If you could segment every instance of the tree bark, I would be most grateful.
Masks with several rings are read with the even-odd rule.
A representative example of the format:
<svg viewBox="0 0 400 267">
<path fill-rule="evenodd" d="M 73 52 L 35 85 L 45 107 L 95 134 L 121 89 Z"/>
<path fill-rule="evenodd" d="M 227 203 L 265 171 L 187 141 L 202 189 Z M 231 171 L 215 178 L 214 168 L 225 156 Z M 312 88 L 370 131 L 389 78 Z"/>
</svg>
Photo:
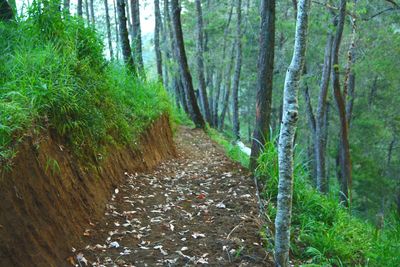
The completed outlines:
<svg viewBox="0 0 400 267">
<path fill-rule="evenodd" d="M 233 83 L 232 90 L 232 101 L 233 123 L 233 132 L 235 140 L 240 140 L 240 131 L 239 110 L 239 96 L 238 98 L 239 90 L 240 76 L 241 72 L 242 56 L 242 46 L 241 39 L 242 35 L 241 22 L 241 10 L 242 4 L 241 0 L 236 0 L 237 23 L 236 32 L 236 61 L 235 66 Z"/>
<path fill-rule="evenodd" d="M 286 74 L 284 91 L 283 106 L 283 117 L 280 131 L 278 152 L 279 172 L 279 179 L 277 203 L 277 213 L 275 221 L 275 258 L 276 266 L 283 267 L 289 267 L 289 262 L 290 230 L 292 208 L 293 186 L 293 156 L 294 140 L 298 117 L 298 99 L 297 94 L 301 75 L 305 60 L 305 55 L 307 39 L 308 21 L 308 14 L 310 6 L 310 0 L 299 0 L 298 3 L 294 50 L 292 60 Z"/>
<path fill-rule="evenodd" d="M 202 9 L 200 0 L 195 0 L 196 9 L 197 17 L 197 27 L 196 31 L 197 35 L 196 42 L 196 53 L 197 71 L 199 83 L 199 89 L 200 93 L 201 101 L 203 105 L 204 113 L 206 121 L 211 125 L 212 121 L 209 104 L 208 102 L 207 89 L 204 73 L 204 66 L 203 49 L 204 51 L 203 42 L 203 24 Z"/>
<path fill-rule="evenodd" d="M 113 59 L 114 56 L 113 53 L 112 41 L 111 30 L 110 18 L 109 13 L 108 0 L 104 0 L 105 11 L 106 19 L 107 36 L 108 40 L 108 45 L 110 54 L 110 58 Z"/>
<path fill-rule="evenodd" d="M 70 0 L 64 0 L 63 3 L 63 7 L 64 11 L 67 11 L 65 12 L 70 13 Z"/>
<path fill-rule="evenodd" d="M 169 70 L 170 72 L 169 65 L 170 61 L 171 63 L 171 52 L 169 49 L 168 35 L 169 27 L 167 17 L 169 14 L 168 0 L 164 0 L 163 3 L 163 26 L 164 26 L 162 30 L 162 49 L 164 56 L 164 65 L 163 69 L 164 77 L 163 75 L 164 87 L 169 90 L 170 79 L 170 75 Z"/>
<path fill-rule="evenodd" d="M 261 19 L 259 44 L 258 65 L 257 94 L 256 101 L 256 120 L 253 135 L 250 162 L 250 170 L 254 171 L 257 165 L 257 160 L 260 153 L 265 144 L 269 141 L 269 131 L 271 115 L 272 92 L 273 86 L 274 55 L 275 39 L 275 0 L 261 0 Z"/>
<path fill-rule="evenodd" d="M 135 59 L 137 63 L 139 71 L 143 73 L 144 73 L 144 68 L 142 52 L 142 40 L 141 35 L 140 14 L 140 9 L 139 0 L 131 0 L 131 7 L 132 23 L 133 41 L 132 39 Z"/>
<path fill-rule="evenodd" d="M 329 84 L 330 75 L 331 69 L 331 55 L 332 49 L 333 37 L 331 33 L 329 33 L 327 38 L 325 50 L 324 55 L 324 60 L 322 72 L 322 76 L 320 84 L 320 91 L 318 100 L 318 104 L 316 116 L 315 127 L 315 139 L 314 143 L 315 149 L 316 174 L 317 188 L 320 192 L 324 193 L 328 193 L 329 186 L 327 177 L 326 172 L 326 147 L 327 141 L 325 137 L 327 129 L 326 128 L 327 99 L 327 95 Z"/>
<path fill-rule="evenodd" d="M 189 113 L 192 120 L 197 128 L 205 128 L 205 123 L 200 111 L 199 107 L 197 103 L 192 81 L 192 76 L 191 76 L 187 60 L 186 53 L 184 45 L 183 34 L 181 24 L 181 18 L 180 11 L 179 0 L 172 0 L 171 5 L 172 19 L 174 38 L 177 50 L 177 58 L 184 88 L 185 90 Z"/>
<path fill-rule="evenodd" d="M 215 95 L 213 110 L 213 125 L 218 128 L 218 120 L 219 106 L 221 90 L 221 86 L 224 70 L 222 67 L 219 72 L 218 70 L 215 85 L 216 90 Z M 222 57 L 221 62 L 223 62 L 223 67 L 226 59 L 226 53 L 227 39 L 229 32 L 229 27 L 231 22 L 233 11 L 233 9 L 234 5 L 231 5 L 230 11 L 228 16 L 228 20 L 224 30 Z"/>
<path fill-rule="evenodd" d="M 344 205 L 348 205 L 351 201 L 351 164 L 349 143 L 348 134 L 348 126 L 346 112 L 345 99 L 341 90 L 339 68 L 339 52 L 342 36 L 346 11 L 346 0 L 341 0 L 340 4 L 339 15 L 336 33 L 333 43 L 332 60 L 332 79 L 334 95 L 338 109 L 340 122 L 340 144 L 339 155 L 340 171 L 341 175 L 340 180 L 340 185 L 341 191 L 340 198 Z"/>
<path fill-rule="evenodd" d="M 89 7 L 88 0 L 85 0 L 84 2 L 85 6 L 85 10 L 87 22 L 88 26 L 90 23 L 90 18 Z"/>
<path fill-rule="evenodd" d="M 225 118 L 228 108 L 230 95 L 231 87 L 231 75 L 233 67 L 233 64 L 235 56 L 235 45 L 232 45 L 230 60 L 227 67 L 225 75 L 225 92 L 223 101 L 223 105 L 218 125 L 218 130 L 222 131 L 224 127 L 224 122 Z"/>
<path fill-rule="evenodd" d="M 78 0 L 77 3 L 77 13 L 79 17 L 82 17 L 83 15 L 83 0 Z"/>
<path fill-rule="evenodd" d="M 14 14 L 13 10 L 11 6 L 7 1 L 8 0 L 0 0 L 0 21 L 9 21 L 13 19 L 14 18 Z"/>
<path fill-rule="evenodd" d="M 132 56 L 130 44 L 128 34 L 127 25 L 127 21 L 125 13 L 125 4 L 124 0 L 117 0 L 117 11 L 118 15 L 119 31 L 119 35 L 121 42 L 121 44 L 123 59 L 128 68 L 136 75 L 136 71 L 134 61 Z"/>
<path fill-rule="evenodd" d="M 95 19 L 94 4 L 94 0 L 90 0 L 90 7 L 91 19 L 92 27 L 95 27 Z"/>
<path fill-rule="evenodd" d="M 119 36 L 118 23 L 117 19 L 118 20 L 116 4 L 116 0 L 113 0 L 114 14 L 115 25 L 116 41 L 116 58 L 119 59 L 119 53 L 120 49 L 119 48 L 120 43 Z"/>
<path fill-rule="evenodd" d="M 159 0 L 154 0 L 155 12 L 155 22 L 154 39 L 154 43 L 156 59 L 157 70 L 158 80 L 161 82 L 163 82 L 162 58 L 160 43 L 160 34 L 162 26 L 161 18 L 161 14 L 159 4 Z"/>
<path fill-rule="evenodd" d="M 353 107 L 355 96 L 355 74 L 353 68 L 354 65 L 356 60 L 356 55 L 355 51 L 356 43 L 355 41 L 356 37 L 356 19 L 355 17 L 351 17 L 352 30 L 350 46 L 349 45 L 348 56 L 348 62 L 346 68 L 346 72 L 344 85 L 345 87 L 344 92 L 346 92 L 345 95 L 348 95 L 348 101 L 346 105 L 346 115 L 348 127 L 350 127 L 351 120 L 352 116 Z"/>
</svg>

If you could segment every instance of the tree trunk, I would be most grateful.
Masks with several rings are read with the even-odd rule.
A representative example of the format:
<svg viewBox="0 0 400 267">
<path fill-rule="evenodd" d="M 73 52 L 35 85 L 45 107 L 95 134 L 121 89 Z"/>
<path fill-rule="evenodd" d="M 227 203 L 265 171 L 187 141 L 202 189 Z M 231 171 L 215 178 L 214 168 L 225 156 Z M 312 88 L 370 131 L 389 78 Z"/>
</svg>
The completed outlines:
<svg viewBox="0 0 400 267">
<path fill-rule="evenodd" d="M 223 101 L 223 105 L 218 125 L 218 129 L 221 131 L 223 130 L 224 126 L 225 115 L 226 115 L 228 108 L 230 95 L 231 87 L 231 74 L 232 72 L 234 59 L 235 45 L 232 45 L 230 60 L 227 67 L 225 75 L 225 92 Z"/>
<path fill-rule="evenodd" d="M 119 59 L 119 54 L 120 48 L 119 50 L 120 43 L 119 36 L 118 23 L 117 19 L 118 20 L 116 4 L 116 0 L 113 0 L 114 13 L 114 17 L 116 38 L 116 58 Z"/>
<path fill-rule="evenodd" d="M 171 59 L 173 63 L 171 67 L 174 74 L 173 81 L 173 86 L 175 93 L 176 100 L 181 104 L 186 114 L 189 114 L 189 110 L 187 105 L 185 93 L 183 87 L 180 73 L 178 65 L 176 61 L 178 57 L 177 53 L 177 49 L 174 38 L 173 33 L 170 10 L 169 7 L 169 0 L 164 0 L 164 11 L 166 30 L 168 29 L 169 45 L 169 49 L 172 55 Z"/>
<path fill-rule="evenodd" d="M 156 59 L 157 70 L 158 80 L 161 82 L 163 82 L 162 58 L 160 43 L 160 34 L 162 26 L 160 9 L 159 4 L 159 0 L 154 0 L 155 12 L 155 22 L 154 39 L 154 43 Z"/>
<path fill-rule="evenodd" d="M 325 50 L 324 55 L 324 60 L 322 72 L 322 76 L 320 84 L 320 92 L 319 94 L 315 125 L 315 140 L 314 142 L 315 150 L 316 172 L 317 188 L 320 192 L 324 193 L 328 193 L 328 181 L 326 173 L 326 165 L 325 161 L 326 153 L 326 147 L 327 141 L 325 137 L 327 129 L 326 128 L 327 99 L 327 95 L 329 84 L 330 75 L 331 69 L 331 55 L 332 49 L 333 37 L 331 33 L 329 33 L 327 38 Z"/>
<path fill-rule="evenodd" d="M 182 78 L 183 86 L 185 90 L 188 107 L 190 116 L 197 128 L 205 128 L 205 123 L 201 114 L 199 107 L 197 103 L 192 81 L 192 76 L 191 76 L 187 60 L 186 53 L 184 45 L 183 34 L 181 26 L 181 18 L 180 11 L 179 0 L 171 0 L 172 21 L 174 32 L 174 37 L 177 50 L 177 59 Z"/>
<path fill-rule="evenodd" d="M 110 58 L 113 59 L 113 55 L 112 38 L 111 33 L 110 18 L 109 13 L 108 0 L 104 0 L 105 12 L 106 18 L 106 22 L 107 34 L 109 50 L 110 54 Z"/>
<path fill-rule="evenodd" d="M 237 21 L 236 36 L 236 61 L 235 66 L 233 83 L 232 90 L 232 101 L 233 123 L 233 132 L 235 140 L 240 140 L 240 132 L 239 111 L 239 101 L 238 97 L 239 93 L 239 87 L 241 70 L 242 58 L 242 48 L 241 39 L 242 35 L 241 24 L 241 0 L 236 0 Z"/>
<path fill-rule="evenodd" d="M 164 56 L 164 64 L 163 71 L 164 75 L 163 76 L 164 86 L 167 90 L 169 87 L 170 73 L 169 64 L 171 60 L 171 51 L 169 50 L 168 33 L 169 29 L 167 28 L 169 27 L 167 17 L 169 14 L 168 0 L 164 0 L 163 11 L 163 26 L 164 26 L 162 30 L 162 49 Z"/>
<path fill-rule="evenodd" d="M 79 17 L 82 17 L 83 15 L 83 0 L 78 0 L 77 3 L 77 13 Z"/>
<path fill-rule="evenodd" d="M 344 84 L 345 88 L 344 91 L 347 92 L 348 96 L 348 101 L 346 107 L 346 114 L 348 127 L 350 127 L 350 124 L 352 116 L 353 107 L 355 96 L 355 74 L 353 68 L 354 65 L 356 60 L 355 48 L 356 28 L 356 21 L 355 17 L 351 17 L 352 31 L 350 46 L 348 52 L 348 61 L 346 69 L 345 81 Z"/>
<path fill-rule="evenodd" d="M 128 34 L 131 38 L 131 43 L 133 46 L 133 28 L 131 20 L 131 10 L 132 10 L 129 5 L 130 3 L 130 1 L 128 0 L 126 0 L 126 4 L 125 9 L 127 20 Z M 134 52 L 134 50 L 132 46 L 131 47 L 132 52 Z M 134 60 L 135 62 L 137 61 L 135 60 Z"/>
<path fill-rule="evenodd" d="M 310 0 L 298 0 L 297 17 L 295 37 L 294 51 L 291 63 L 287 71 L 285 81 L 283 104 L 283 117 L 280 131 L 278 152 L 279 170 L 279 179 L 277 203 L 277 213 L 275 221 L 275 260 L 276 266 L 283 267 L 289 267 L 289 261 L 290 231 L 292 207 L 293 185 L 293 156 L 294 140 L 298 117 L 298 99 L 297 94 L 300 78 L 304 64 L 307 38 L 308 19 L 308 15 L 310 4 Z"/>
<path fill-rule="evenodd" d="M 144 68 L 142 52 L 142 40 L 141 35 L 140 14 L 140 9 L 139 0 L 131 0 L 131 7 L 132 23 L 133 41 L 132 39 L 133 44 L 135 60 L 136 60 L 140 72 L 144 73 Z"/>
<path fill-rule="evenodd" d="M 69 10 L 70 12 L 70 0 L 64 0 L 63 3 L 63 8 L 65 12 L 70 13 Z"/>
<path fill-rule="evenodd" d="M 89 7 L 88 0 L 85 0 L 84 2 L 85 6 L 85 10 L 87 22 L 88 26 L 90 23 L 90 18 Z"/>
<path fill-rule="evenodd" d="M 218 114 L 221 90 L 221 86 L 223 75 L 224 69 L 222 68 L 218 71 L 216 79 L 215 86 L 216 91 L 215 96 L 213 110 L 213 125 L 218 128 Z M 233 12 L 233 5 L 231 5 L 230 11 L 228 16 L 228 20 L 226 25 L 225 27 L 223 41 L 223 50 L 221 62 L 222 62 L 224 67 L 226 57 L 226 53 L 227 39 L 229 32 L 229 27 L 230 25 Z"/>
<path fill-rule="evenodd" d="M 203 105 L 204 113 L 206 121 L 211 125 L 212 121 L 208 100 L 206 84 L 204 73 L 203 44 L 203 24 L 202 9 L 200 0 L 195 0 L 197 17 L 197 29 L 196 48 L 197 56 L 196 54 L 197 64 L 197 71 L 199 83 L 199 89 L 200 93 L 201 101 Z"/>
<path fill-rule="evenodd" d="M 127 20 L 125 14 L 125 4 L 124 0 L 117 0 L 117 11 L 118 15 L 119 31 L 119 35 L 121 42 L 121 44 L 123 59 L 128 68 L 136 75 L 136 71 L 133 58 L 132 56 L 130 44 L 128 35 L 127 24 Z"/>
<path fill-rule="evenodd" d="M 11 6 L 7 1 L 8 0 L 0 0 L 0 21 L 9 21 L 13 19 L 14 18 L 14 14 L 13 10 Z"/>
<path fill-rule="evenodd" d="M 257 94 L 256 101 L 256 121 L 253 136 L 250 160 L 250 170 L 254 171 L 257 165 L 257 160 L 260 153 L 265 144 L 269 141 L 269 132 L 271 113 L 272 94 L 273 84 L 274 55 L 275 37 L 275 0 L 261 0 L 261 19 L 259 45 L 258 64 Z"/>
<path fill-rule="evenodd" d="M 308 141 L 309 154 L 308 163 L 310 171 L 310 177 L 311 175 L 313 181 L 317 180 L 316 179 L 316 170 L 315 149 L 315 142 L 314 144 L 316 129 L 316 125 L 314 112 L 312 107 L 311 100 L 309 93 L 309 87 L 307 81 L 304 82 L 304 87 L 302 91 L 304 96 L 306 107 L 306 112 L 307 120 L 309 125 L 311 136 L 313 138 L 309 139 L 309 143 Z M 304 66 L 303 75 L 307 74 L 306 66 L 307 65 Z M 317 184 L 315 181 L 315 185 Z"/>
<path fill-rule="evenodd" d="M 340 122 L 340 140 L 339 159 L 341 176 L 340 181 L 341 192 L 340 197 L 343 204 L 347 206 L 351 201 L 351 164 L 349 143 L 348 134 L 348 126 L 346 113 L 345 98 L 341 91 L 339 68 L 339 50 L 344 26 L 344 22 L 346 14 L 346 0 L 341 0 L 340 4 L 339 15 L 336 33 L 333 44 L 332 59 L 332 79 L 334 94 L 338 109 Z"/>
<path fill-rule="evenodd" d="M 92 27 L 95 27 L 95 20 L 94 5 L 94 0 L 90 0 L 90 7 L 91 19 Z"/>
</svg>

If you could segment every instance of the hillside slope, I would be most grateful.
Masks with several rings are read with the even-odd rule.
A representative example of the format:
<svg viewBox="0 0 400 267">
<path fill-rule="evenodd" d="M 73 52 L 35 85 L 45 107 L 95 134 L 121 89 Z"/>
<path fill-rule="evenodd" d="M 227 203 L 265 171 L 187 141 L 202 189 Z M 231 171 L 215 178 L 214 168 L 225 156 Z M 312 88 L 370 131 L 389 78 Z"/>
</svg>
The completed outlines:
<svg viewBox="0 0 400 267">
<path fill-rule="evenodd" d="M 151 125 L 142 135 L 138 149 L 117 148 L 113 146 L 107 146 L 108 156 L 96 163 L 89 164 L 81 161 L 68 149 L 63 140 L 47 131 L 45 135 L 27 137 L 25 141 L 20 145 L 18 154 L 14 160 L 14 166 L 11 172 L 3 171 L 0 189 L 0 266 L 67 266 L 66 257 L 70 254 L 73 244 L 79 241 L 83 236 L 85 227 L 102 215 L 106 203 L 114 189 L 124 178 L 124 172 L 143 171 L 157 165 L 162 159 L 171 158 L 176 154 L 168 117 L 162 116 Z"/>
</svg>

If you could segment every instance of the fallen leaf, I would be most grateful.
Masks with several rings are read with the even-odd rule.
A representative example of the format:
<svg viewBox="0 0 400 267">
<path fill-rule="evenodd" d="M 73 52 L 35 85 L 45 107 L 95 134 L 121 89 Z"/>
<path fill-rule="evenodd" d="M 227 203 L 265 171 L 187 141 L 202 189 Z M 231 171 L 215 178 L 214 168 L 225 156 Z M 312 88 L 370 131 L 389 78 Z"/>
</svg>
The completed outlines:
<svg viewBox="0 0 400 267">
<path fill-rule="evenodd" d="M 120 247 L 119 243 L 116 241 L 114 241 L 109 244 L 109 248 L 116 248 Z"/>
<path fill-rule="evenodd" d="M 205 234 L 199 233 L 193 233 L 192 236 L 194 239 L 203 238 L 205 237 Z"/>
<path fill-rule="evenodd" d="M 88 261 L 87 260 L 84 256 L 83 253 L 79 253 L 76 257 L 79 262 L 82 262 L 86 264 L 84 265 L 88 265 Z"/>
<path fill-rule="evenodd" d="M 226 207 L 226 205 L 222 202 L 221 202 L 217 204 L 216 207 L 221 209 L 225 209 Z"/>
<path fill-rule="evenodd" d="M 199 194 L 196 198 L 201 200 L 206 198 L 206 195 L 204 193 L 200 193 L 202 194 Z"/>
</svg>

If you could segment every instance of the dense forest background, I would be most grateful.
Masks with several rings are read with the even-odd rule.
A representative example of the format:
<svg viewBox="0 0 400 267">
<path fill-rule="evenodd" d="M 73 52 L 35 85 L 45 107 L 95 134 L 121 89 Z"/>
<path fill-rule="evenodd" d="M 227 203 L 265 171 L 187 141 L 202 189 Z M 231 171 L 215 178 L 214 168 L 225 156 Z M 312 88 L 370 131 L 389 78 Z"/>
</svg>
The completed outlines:
<svg viewBox="0 0 400 267">
<path fill-rule="evenodd" d="M 242 142 L 249 147 L 253 147 L 259 143 L 263 153 L 258 165 L 246 162 L 254 172 L 266 177 L 277 176 L 264 159 L 266 153 L 278 153 L 273 148 L 277 143 L 283 115 L 283 91 L 288 67 L 292 58 L 297 14 L 297 1 L 269 1 L 246 0 L 181 0 L 128 1 L 120 0 L 84 0 L 72 1 L 66 0 L 57 7 L 66 14 L 81 16 L 84 24 L 98 33 L 103 44 L 102 51 L 95 51 L 114 64 L 126 63 L 136 77 L 157 81 L 163 85 L 179 114 L 186 113 L 198 127 L 203 127 L 205 122 L 235 144 Z M 351 215 L 369 223 L 379 230 L 389 226 L 398 229 L 400 212 L 400 117 L 398 104 L 400 100 L 400 77 L 398 73 L 400 46 L 400 3 L 390 0 L 381 1 L 359 0 L 322 0 L 311 2 L 309 15 L 306 53 L 299 88 L 299 119 L 295 139 L 295 162 L 301 172 L 308 184 L 337 203 L 341 202 Z M 259 92 L 260 45 L 264 37 L 273 48 L 270 80 L 267 85 L 268 93 L 263 96 L 270 105 L 267 130 L 261 138 L 256 138 Z M 37 1 L 10 1 L 10 5 L 17 11 L 16 21 L 24 21 L 41 8 Z M 259 30 L 263 28 L 260 11 L 268 1 L 267 18 L 275 17 L 268 36 L 263 37 Z M 177 36 L 178 26 L 182 28 L 184 45 L 183 53 Z M 193 80 L 193 96 L 188 88 L 188 77 Z M 322 150 L 316 149 L 317 144 L 323 146 Z M 268 181 L 261 186 L 272 186 Z M 101 61 L 90 64 L 107 64 Z M 200 119 L 195 109 L 200 109 Z M 187 65 L 182 54 L 187 58 Z"/>
</svg>

